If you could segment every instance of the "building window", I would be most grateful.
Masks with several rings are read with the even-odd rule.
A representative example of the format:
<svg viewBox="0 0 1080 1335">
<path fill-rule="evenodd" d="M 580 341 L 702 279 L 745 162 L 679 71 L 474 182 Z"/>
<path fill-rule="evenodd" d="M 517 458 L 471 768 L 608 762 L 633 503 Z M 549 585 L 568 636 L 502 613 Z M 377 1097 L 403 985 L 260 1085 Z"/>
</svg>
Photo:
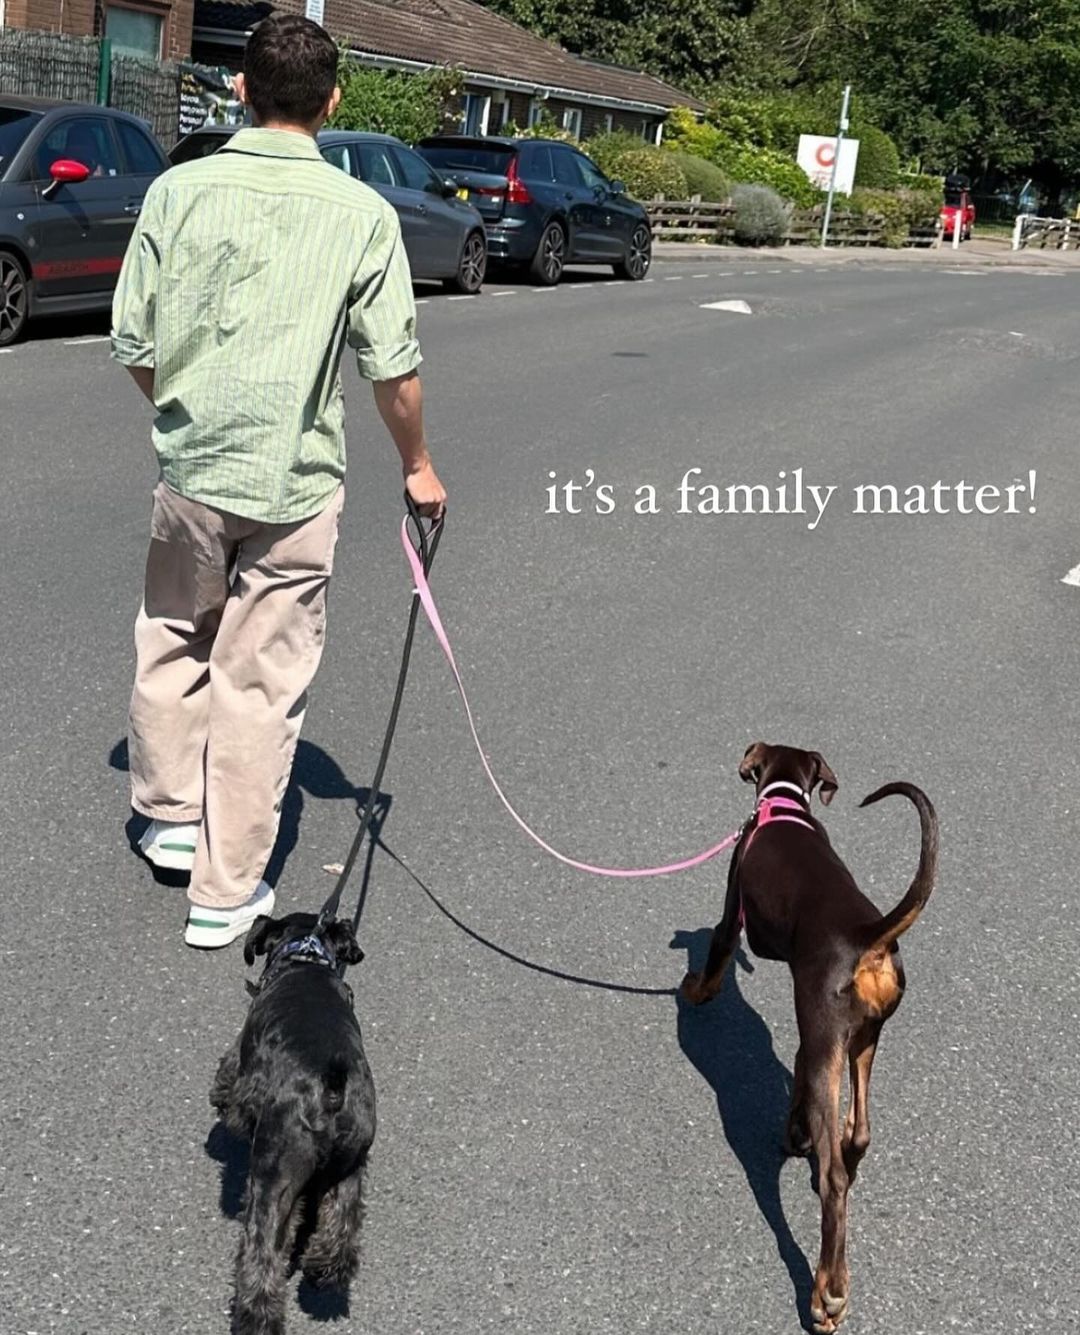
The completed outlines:
<svg viewBox="0 0 1080 1335">
<path fill-rule="evenodd" d="M 159 13 L 110 5 L 105 10 L 105 36 L 110 40 L 114 54 L 142 56 L 158 60 L 162 57 L 162 44 L 164 17 Z"/>
<path fill-rule="evenodd" d="M 488 131 L 488 124 L 491 105 L 491 95 L 469 92 L 464 95 L 462 114 L 459 124 L 459 129 L 462 133 L 472 136 L 484 136 Z"/>
<path fill-rule="evenodd" d="M 582 111 L 578 108 L 567 107 L 562 114 L 562 128 L 569 133 L 576 139 L 581 139 L 582 121 Z"/>
<path fill-rule="evenodd" d="M 500 94 L 492 101 L 489 116 L 488 134 L 499 134 L 504 128 L 509 118 L 510 106 L 504 94 Z"/>
<path fill-rule="evenodd" d="M 546 110 L 545 99 L 534 97 L 529 101 L 528 120 L 528 127 L 532 128 L 538 125 L 543 118 Z"/>
</svg>

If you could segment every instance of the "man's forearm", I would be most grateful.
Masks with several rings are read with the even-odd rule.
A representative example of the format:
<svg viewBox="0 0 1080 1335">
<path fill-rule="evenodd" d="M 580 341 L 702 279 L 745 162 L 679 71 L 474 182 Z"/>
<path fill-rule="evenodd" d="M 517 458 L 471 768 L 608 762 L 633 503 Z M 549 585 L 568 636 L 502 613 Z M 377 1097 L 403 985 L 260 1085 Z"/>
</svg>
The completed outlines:
<svg viewBox="0 0 1080 1335">
<path fill-rule="evenodd" d="M 393 380 L 373 382 L 374 396 L 379 413 L 391 436 L 400 456 L 405 473 L 412 473 L 430 464 L 424 431 L 422 406 L 423 400 L 421 380 L 416 371 Z"/>
<path fill-rule="evenodd" d="M 155 371 L 154 367 L 136 366 L 128 366 L 127 369 L 137 385 L 149 402 L 154 403 L 154 383 Z"/>
</svg>

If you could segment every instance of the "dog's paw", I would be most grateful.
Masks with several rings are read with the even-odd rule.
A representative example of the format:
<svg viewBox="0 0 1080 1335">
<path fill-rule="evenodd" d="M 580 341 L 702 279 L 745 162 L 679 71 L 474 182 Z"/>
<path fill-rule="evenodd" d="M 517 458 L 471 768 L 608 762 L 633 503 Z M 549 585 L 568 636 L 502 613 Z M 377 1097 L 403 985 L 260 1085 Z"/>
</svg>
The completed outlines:
<svg viewBox="0 0 1080 1335">
<path fill-rule="evenodd" d="M 813 1328 L 817 1335 L 832 1335 L 846 1318 L 849 1308 L 847 1291 L 835 1295 L 830 1290 L 830 1286 L 819 1273 L 815 1286 L 810 1309 L 813 1322 Z"/>
</svg>

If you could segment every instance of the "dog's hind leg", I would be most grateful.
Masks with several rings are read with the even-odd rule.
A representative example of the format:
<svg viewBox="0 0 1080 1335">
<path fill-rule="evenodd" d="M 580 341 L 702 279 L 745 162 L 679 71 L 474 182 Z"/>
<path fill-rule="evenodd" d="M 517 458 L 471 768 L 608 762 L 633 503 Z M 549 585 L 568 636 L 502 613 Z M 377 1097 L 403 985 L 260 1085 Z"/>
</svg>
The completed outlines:
<svg viewBox="0 0 1080 1335">
<path fill-rule="evenodd" d="M 253 1145 L 242 1237 L 236 1260 L 232 1335 L 285 1335 L 285 1293 L 288 1262 L 299 1221 L 299 1202 L 315 1162 L 297 1151 L 296 1145 L 282 1148 L 267 1131 L 264 1123 L 259 1126 Z"/>
<path fill-rule="evenodd" d="M 351 1173 L 326 1191 L 319 1202 L 315 1231 L 308 1244 L 301 1262 L 304 1275 L 308 1282 L 316 1286 L 346 1288 L 354 1275 L 359 1261 L 359 1233 L 363 1214 L 362 1185 L 364 1162 L 363 1157 Z"/>
<path fill-rule="evenodd" d="M 870 1145 L 870 1128 L 868 1102 L 871 1072 L 881 1028 L 881 1023 L 868 1022 L 856 1036 L 849 1051 L 850 1080 L 851 1084 L 850 1099 L 842 1143 L 844 1160 L 850 1182 L 854 1181 L 860 1163 Z"/>
<path fill-rule="evenodd" d="M 794 1157 L 803 1157 L 809 1154 L 812 1146 L 806 1122 L 806 1065 L 803 1054 L 803 1050 L 800 1045 L 795 1058 L 791 1098 L 783 1148 L 785 1154 Z"/>
<path fill-rule="evenodd" d="M 811 1301 L 814 1329 L 822 1335 L 831 1335 L 847 1315 L 849 1280 L 846 1256 L 847 1200 L 849 1180 L 843 1154 L 839 1107 L 845 1052 L 842 1044 L 819 1034 L 804 1044 L 804 1059 L 806 1063 L 806 1110 L 807 1128 L 818 1159 L 818 1189 L 822 1213 L 821 1247 Z"/>
</svg>

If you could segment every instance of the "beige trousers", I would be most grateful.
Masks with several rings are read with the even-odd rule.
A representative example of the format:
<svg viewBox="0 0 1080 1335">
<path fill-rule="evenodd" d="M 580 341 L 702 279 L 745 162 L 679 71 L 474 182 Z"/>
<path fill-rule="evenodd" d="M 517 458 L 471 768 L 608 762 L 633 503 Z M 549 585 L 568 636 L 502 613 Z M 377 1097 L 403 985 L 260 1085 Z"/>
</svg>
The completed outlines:
<svg viewBox="0 0 1080 1335">
<path fill-rule="evenodd" d="M 135 626 L 137 668 L 130 712 L 129 751 L 133 807 L 153 819 L 202 823 L 188 895 L 192 903 L 221 908 L 239 905 L 253 894 L 271 856 L 311 682 L 323 652 L 327 592 L 344 495 L 341 487 L 322 513 L 295 524 L 264 524 L 219 511 L 184 497 L 161 482 L 155 490 L 143 604 Z"/>
</svg>

